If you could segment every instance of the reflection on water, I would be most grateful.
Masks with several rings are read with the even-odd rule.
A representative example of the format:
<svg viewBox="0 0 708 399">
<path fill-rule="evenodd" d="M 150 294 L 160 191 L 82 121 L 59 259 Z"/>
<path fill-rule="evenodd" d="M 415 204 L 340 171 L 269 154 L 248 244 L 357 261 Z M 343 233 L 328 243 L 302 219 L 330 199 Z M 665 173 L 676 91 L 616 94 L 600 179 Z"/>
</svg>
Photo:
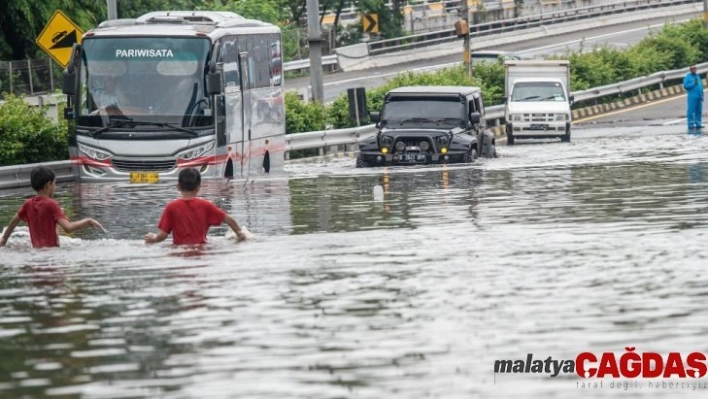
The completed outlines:
<svg viewBox="0 0 708 399">
<path fill-rule="evenodd" d="M 111 238 L 89 230 L 62 238 L 62 248 L 32 250 L 21 231 L 0 256 L 0 397 L 120 398 L 131 397 L 261 397 L 266 398 L 419 397 L 579 397 L 575 377 L 550 378 L 531 375 L 493 375 L 494 360 L 534 357 L 572 358 L 582 351 L 622 353 L 627 345 L 642 351 L 704 351 L 706 278 L 707 140 L 650 128 L 623 132 L 580 131 L 574 143 L 503 147 L 499 159 L 483 160 L 472 167 L 443 167 L 354 169 L 352 163 L 292 167 L 290 178 L 258 181 L 205 182 L 201 195 L 220 205 L 257 236 L 253 241 L 238 244 L 224 237 L 225 228 L 213 229 L 207 247 L 198 250 L 142 245 L 142 233 L 153 230 L 165 204 L 178 194 L 173 185 L 70 184 L 62 186 L 56 196 L 71 218 L 94 217 L 105 224 Z M 16 190 L 0 195 L 0 222 L 6 223 L 30 191 Z M 607 390 L 589 390 L 582 397 L 607 397 Z M 671 398 L 684 394 L 660 389 L 654 395 Z M 622 395 L 639 398 L 642 392 L 629 390 Z"/>
</svg>

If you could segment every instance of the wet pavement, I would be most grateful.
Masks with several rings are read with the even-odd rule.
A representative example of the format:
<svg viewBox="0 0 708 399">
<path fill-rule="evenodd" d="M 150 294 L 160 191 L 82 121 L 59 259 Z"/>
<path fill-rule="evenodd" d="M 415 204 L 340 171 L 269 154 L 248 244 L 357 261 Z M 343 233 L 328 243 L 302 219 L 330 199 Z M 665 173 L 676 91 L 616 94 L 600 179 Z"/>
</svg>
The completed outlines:
<svg viewBox="0 0 708 399">
<path fill-rule="evenodd" d="M 154 227 L 166 202 L 176 195 L 173 185 L 63 184 L 55 196 L 71 218 L 94 217 L 104 223 L 110 235 L 89 231 L 62 238 L 62 249 L 30 250 L 26 233 L 21 230 L 0 253 L 0 397 L 113 398 L 230 398 L 362 398 L 613 397 L 608 379 L 602 388 L 581 389 L 577 375 L 494 374 L 494 360 L 536 358 L 573 359 L 583 351 L 623 353 L 628 345 L 640 352 L 705 352 L 708 249 L 708 137 L 690 135 L 680 126 L 632 126 L 609 129 L 575 129 L 573 143 L 524 144 L 499 147 L 501 157 L 467 166 L 354 169 L 352 160 L 288 166 L 285 175 L 261 181 L 206 182 L 202 195 L 220 205 L 257 236 L 253 241 L 238 244 L 224 237 L 225 228 L 212 229 L 209 245 L 202 249 L 177 249 L 167 244 L 146 247 L 139 239 Z M 707 389 L 649 389 L 645 381 L 643 388 L 620 389 L 623 397 L 701 397 Z M 29 190 L 0 191 L 0 223 L 6 224 Z"/>
</svg>

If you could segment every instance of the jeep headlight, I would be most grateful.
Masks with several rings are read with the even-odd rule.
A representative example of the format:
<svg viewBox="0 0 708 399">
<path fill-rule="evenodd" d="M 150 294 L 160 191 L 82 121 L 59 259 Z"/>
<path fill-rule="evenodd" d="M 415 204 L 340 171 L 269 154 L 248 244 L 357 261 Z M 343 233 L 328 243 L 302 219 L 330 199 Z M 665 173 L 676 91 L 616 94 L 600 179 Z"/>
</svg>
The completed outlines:
<svg viewBox="0 0 708 399">
<path fill-rule="evenodd" d="M 439 145 L 441 146 L 445 146 L 447 145 L 449 141 L 447 136 L 438 136 L 436 140 Z"/>
<path fill-rule="evenodd" d="M 109 152 L 101 150 L 82 144 L 78 144 L 79 151 L 83 153 L 90 158 L 96 160 L 102 161 L 108 159 L 112 156 Z"/>
<path fill-rule="evenodd" d="M 566 121 L 567 119 L 567 115 L 565 114 L 556 114 L 556 116 L 555 120 L 558 121 Z"/>
<path fill-rule="evenodd" d="M 210 142 L 203 144 L 199 146 L 188 149 L 178 153 L 175 157 L 185 160 L 191 160 L 199 157 L 203 155 L 214 147 L 215 143 L 214 141 L 210 141 Z"/>
<path fill-rule="evenodd" d="M 385 135 L 384 135 L 380 137 L 382 147 L 391 147 L 393 143 L 393 137 Z"/>
</svg>

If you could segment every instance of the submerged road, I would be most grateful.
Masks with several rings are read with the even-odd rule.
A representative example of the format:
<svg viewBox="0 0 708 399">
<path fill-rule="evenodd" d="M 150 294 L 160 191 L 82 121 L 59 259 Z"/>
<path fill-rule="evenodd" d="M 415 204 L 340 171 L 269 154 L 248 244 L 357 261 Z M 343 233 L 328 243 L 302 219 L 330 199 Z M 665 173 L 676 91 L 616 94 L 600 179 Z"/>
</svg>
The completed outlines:
<svg viewBox="0 0 708 399">
<path fill-rule="evenodd" d="M 630 344 L 640 352 L 699 352 L 705 336 L 708 238 L 708 137 L 687 135 L 681 126 L 578 127 L 571 143 L 527 144 L 501 148 L 502 157 L 464 166 L 355 169 L 351 159 L 323 165 L 290 165 L 280 178 L 250 182 L 206 181 L 201 194 L 221 206 L 258 237 L 254 241 L 238 244 L 223 238 L 224 228 L 213 228 L 207 248 L 179 250 L 168 245 L 144 246 L 139 237 L 154 229 L 164 205 L 177 195 L 173 184 L 60 184 L 55 197 L 72 218 L 94 217 L 104 223 L 111 237 L 88 230 L 62 239 L 62 248 L 31 251 L 26 233 L 20 231 L 0 253 L 0 350 L 5 372 L 0 374 L 0 396 L 84 398 L 153 397 L 169 398 L 238 396 L 265 398 L 542 398 L 607 398 L 609 388 L 579 391 L 580 380 L 574 372 L 552 378 L 545 374 L 494 374 L 494 361 L 509 359 L 574 359 L 580 352 L 614 352 L 618 359 Z M 0 193 L 0 223 L 5 224 L 31 189 Z M 684 397 L 677 389 L 652 389 L 653 398 Z M 643 392 L 635 385 L 622 396 L 641 397 Z M 638 379 L 645 389 L 650 381 Z"/>
<path fill-rule="evenodd" d="M 680 17 L 659 18 L 575 32 L 563 35 L 543 38 L 520 43 L 501 46 L 488 50 L 513 51 L 526 58 L 532 58 L 574 50 L 582 49 L 589 50 L 595 45 L 608 45 L 621 48 L 635 44 L 648 35 L 650 31 L 660 29 L 662 25 L 668 22 L 680 22 L 699 16 L 693 12 Z M 324 93 L 326 103 L 332 101 L 349 88 L 358 87 L 372 88 L 380 86 L 400 72 L 407 71 L 421 71 L 438 69 L 459 62 L 462 54 L 425 60 L 362 71 L 346 72 L 324 75 Z M 309 77 L 298 78 L 286 80 L 286 89 L 297 89 L 309 86 L 311 82 Z"/>
</svg>

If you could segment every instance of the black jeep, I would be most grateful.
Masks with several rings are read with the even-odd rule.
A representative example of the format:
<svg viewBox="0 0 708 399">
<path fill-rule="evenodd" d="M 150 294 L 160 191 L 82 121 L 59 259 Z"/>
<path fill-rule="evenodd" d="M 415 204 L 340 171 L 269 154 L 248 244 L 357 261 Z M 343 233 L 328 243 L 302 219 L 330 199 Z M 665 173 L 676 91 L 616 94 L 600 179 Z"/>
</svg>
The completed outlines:
<svg viewBox="0 0 708 399">
<path fill-rule="evenodd" d="M 356 167 L 395 165 L 454 163 L 472 163 L 479 155 L 491 158 L 496 156 L 494 134 L 486 130 L 485 115 L 481 90 L 477 87 L 451 86 L 413 86 L 394 89 L 385 95 L 382 113 L 373 112 L 369 115 L 380 131 L 375 135 L 359 140 L 360 152 L 356 161 Z"/>
</svg>

